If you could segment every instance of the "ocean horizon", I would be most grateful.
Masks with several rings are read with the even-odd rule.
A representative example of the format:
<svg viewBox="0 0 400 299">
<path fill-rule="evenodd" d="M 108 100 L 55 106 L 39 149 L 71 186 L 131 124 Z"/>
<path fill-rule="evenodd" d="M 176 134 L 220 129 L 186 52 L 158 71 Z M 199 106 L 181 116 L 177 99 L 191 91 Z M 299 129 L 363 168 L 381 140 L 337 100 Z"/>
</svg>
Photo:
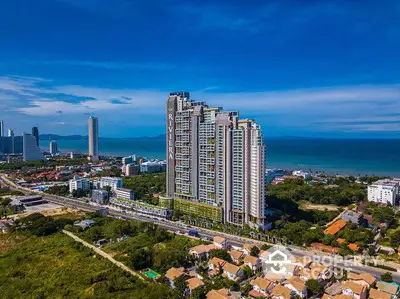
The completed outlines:
<svg viewBox="0 0 400 299">
<path fill-rule="evenodd" d="M 265 138 L 267 157 L 267 168 L 278 168 L 294 170 L 300 169 L 316 171 L 323 171 L 330 174 L 369 175 L 394 176 L 400 176 L 400 139 L 334 139 L 286 137 L 284 138 Z M 152 159 L 165 159 L 165 135 L 156 137 L 130 138 L 100 138 L 99 143 L 100 154 L 112 156 L 126 156 L 134 154 Z M 83 136 L 81 139 L 66 139 L 62 138 L 58 140 L 60 152 L 73 152 L 88 153 L 88 140 Z M 41 139 L 40 146 L 44 149 L 48 149 L 50 140 Z"/>
</svg>

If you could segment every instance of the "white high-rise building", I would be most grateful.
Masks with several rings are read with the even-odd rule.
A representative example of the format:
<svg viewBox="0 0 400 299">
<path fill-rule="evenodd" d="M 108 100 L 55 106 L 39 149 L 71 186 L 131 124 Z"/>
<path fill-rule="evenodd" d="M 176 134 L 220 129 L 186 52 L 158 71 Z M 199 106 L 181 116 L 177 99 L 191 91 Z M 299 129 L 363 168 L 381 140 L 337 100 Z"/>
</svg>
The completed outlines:
<svg viewBox="0 0 400 299">
<path fill-rule="evenodd" d="M 84 178 L 78 177 L 80 176 L 75 176 L 74 178 L 69 181 L 69 190 L 71 194 L 74 190 L 81 189 L 84 191 L 89 191 L 90 189 L 90 180 Z"/>
<path fill-rule="evenodd" d="M 4 133 L 4 124 L 3 120 L 0 120 L 0 137 L 4 137 L 5 136 Z"/>
<path fill-rule="evenodd" d="M 368 201 L 385 204 L 390 204 L 393 206 L 397 205 L 397 201 L 400 196 L 400 187 L 398 181 L 385 179 L 383 180 L 379 180 L 368 186 Z"/>
<path fill-rule="evenodd" d="M 260 126 L 252 120 L 239 120 L 239 112 L 224 112 L 221 107 L 211 108 L 204 102 L 197 102 L 190 100 L 188 92 L 170 93 L 167 103 L 167 195 L 174 199 L 174 207 L 188 213 L 218 221 L 242 226 L 246 224 L 255 227 L 264 227 L 265 194 L 265 147 Z"/>
<path fill-rule="evenodd" d="M 98 118 L 92 116 L 89 118 L 88 127 L 88 135 L 89 141 L 88 139 L 89 145 L 89 156 L 90 160 L 94 162 L 98 162 L 99 160 L 99 135 Z"/>
<path fill-rule="evenodd" d="M 8 137 L 14 137 L 14 130 L 12 129 L 8 129 Z"/>
<path fill-rule="evenodd" d="M 53 156 L 57 154 L 58 152 L 58 145 L 57 141 L 54 140 L 50 142 L 50 154 Z"/>
<path fill-rule="evenodd" d="M 44 158 L 42 153 L 36 142 L 36 138 L 30 134 L 24 132 L 23 137 L 23 157 L 24 161 L 34 161 L 43 160 Z"/>
</svg>

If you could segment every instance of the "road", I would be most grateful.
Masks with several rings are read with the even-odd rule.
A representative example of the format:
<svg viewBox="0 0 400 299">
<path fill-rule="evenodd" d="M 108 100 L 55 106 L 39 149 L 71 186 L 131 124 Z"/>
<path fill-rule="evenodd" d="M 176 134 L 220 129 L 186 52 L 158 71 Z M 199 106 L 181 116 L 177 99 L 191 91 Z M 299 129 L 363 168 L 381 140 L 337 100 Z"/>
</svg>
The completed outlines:
<svg viewBox="0 0 400 299">
<path fill-rule="evenodd" d="M 313 251 L 309 249 L 305 249 L 293 246 L 286 246 L 286 247 L 294 257 L 309 257 L 314 259 L 319 259 L 326 264 L 334 265 L 335 267 L 345 269 L 356 272 L 367 272 L 379 278 L 381 274 L 388 272 L 388 270 L 378 268 L 365 265 L 352 261 L 343 261 L 343 258 L 337 255 L 325 255 L 321 253 Z M 109 215 L 113 217 L 121 217 L 125 219 L 146 222 L 151 222 L 155 223 L 161 227 L 169 230 L 173 232 L 179 231 L 185 233 L 189 232 L 192 228 L 180 222 L 175 222 L 139 214 L 129 214 L 109 209 Z M 267 244 L 273 246 L 278 244 L 276 244 L 265 242 L 243 237 L 210 230 L 198 227 L 194 227 L 200 235 L 208 237 L 220 236 L 225 238 L 232 245 L 240 246 L 245 243 L 262 245 Z M 96 211 L 98 207 L 93 206 L 78 200 L 55 196 L 42 193 L 45 199 L 58 204 L 75 208 L 90 212 Z M 28 190 L 17 185 L 5 178 L 0 176 L 0 181 L 13 188 L 21 191 L 27 193 Z M 400 282 L 400 273 L 390 271 L 394 280 Z"/>
<path fill-rule="evenodd" d="M 91 249 L 98 254 L 103 257 L 107 259 L 118 267 L 132 275 L 135 276 L 144 281 L 144 278 L 136 272 L 131 269 L 122 263 L 117 261 L 112 257 L 108 254 L 100 249 L 94 246 L 80 238 L 71 232 L 64 230 L 62 230 L 62 232 L 72 238 L 76 241 Z"/>
</svg>

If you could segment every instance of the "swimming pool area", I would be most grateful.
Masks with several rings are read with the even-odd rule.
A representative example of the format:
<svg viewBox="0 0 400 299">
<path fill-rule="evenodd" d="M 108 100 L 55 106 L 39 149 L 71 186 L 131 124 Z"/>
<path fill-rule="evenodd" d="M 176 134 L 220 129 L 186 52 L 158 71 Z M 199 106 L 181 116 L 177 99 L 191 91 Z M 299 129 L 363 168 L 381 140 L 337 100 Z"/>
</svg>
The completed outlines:
<svg viewBox="0 0 400 299">
<path fill-rule="evenodd" d="M 156 279 L 161 276 L 160 275 L 160 274 L 154 271 L 154 270 L 149 269 L 143 272 L 143 273 L 148 277 L 152 279 Z"/>
</svg>

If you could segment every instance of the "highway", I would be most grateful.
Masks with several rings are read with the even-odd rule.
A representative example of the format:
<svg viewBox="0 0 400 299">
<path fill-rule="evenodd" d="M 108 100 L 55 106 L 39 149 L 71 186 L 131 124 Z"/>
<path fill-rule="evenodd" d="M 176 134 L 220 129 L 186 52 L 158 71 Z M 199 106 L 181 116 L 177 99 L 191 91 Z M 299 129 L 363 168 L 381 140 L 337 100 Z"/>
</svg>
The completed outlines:
<svg viewBox="0 0 400 299">
<path fill-rule="evenodd" d="M 202 237 L 207 237 L 211 238 L 215 236 L 220 236 L 225 238 L 231 245 L 240 246 L 245 243 L 252 244 L 257 244 L 261 245 L 266 244 L 273 246 L 278 244 L 276 244 L 265 242 L 243 237 L 210 230 L 198 227 L 190 227 L 181 222 L 176 222 L 136 213 L 129 213 L 118 211 L 113 209 L 109 209 L 109 216 L 131 220 L 134 220 L 144 222 L 153 222 L 161 227 L 176 233 L 176 232 L 187 233 L 192 229 L 196 229 Z M 394 280 L 400 282 L 400 273 L 369 266 L 350 260 L 345 262 L 342 257 L 337 255 L 326 255 L 306 249 L 294 246 L 284 246 L 295 257 L 308 257 L 314 260 L 318 259 L 326 265 L 334 265 L 334 267 L 348 270 L 356 272 L 366 272 L 371 274 L 379 279 L 381 274 L 388 272 L 391 272 Z M 80 209 L 84 211 L 92 212 L 98 210 L 100 206 L 94 206 L 81 201 L 42 193 L 39 193 L 48 201 L 64 206 Z M 0 181 L 11 188 L 16 189 L 25 193 L 32 192 L 28 189 L 20 187 L 4 177 L 0 176 Z"/>
</svg>

